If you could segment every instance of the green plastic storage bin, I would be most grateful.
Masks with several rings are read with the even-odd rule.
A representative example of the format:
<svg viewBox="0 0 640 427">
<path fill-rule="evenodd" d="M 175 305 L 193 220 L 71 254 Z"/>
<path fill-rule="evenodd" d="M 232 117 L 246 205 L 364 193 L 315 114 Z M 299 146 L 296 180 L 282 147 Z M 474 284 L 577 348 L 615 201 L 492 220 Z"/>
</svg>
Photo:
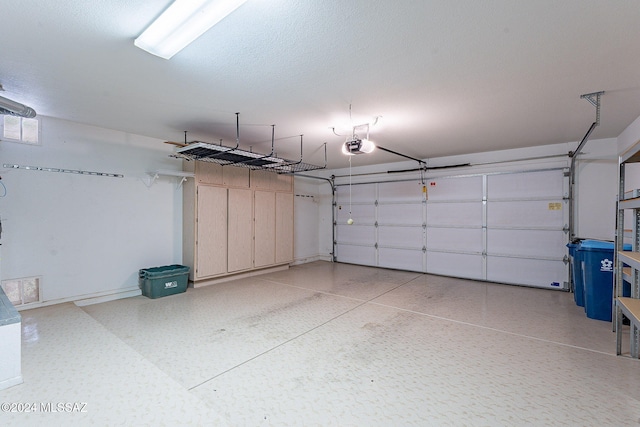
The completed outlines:
<svg viewBox="0 0 640 427">
<path fill-rule="evenodd" d="M 181 265 L 167 265 L 169 266 L 156 267 L 139 270 L 139 284 L 143 295 L 152 299 L 185 292 L 187 287 L 188 281 L 189 267 Z"/>
</svg>

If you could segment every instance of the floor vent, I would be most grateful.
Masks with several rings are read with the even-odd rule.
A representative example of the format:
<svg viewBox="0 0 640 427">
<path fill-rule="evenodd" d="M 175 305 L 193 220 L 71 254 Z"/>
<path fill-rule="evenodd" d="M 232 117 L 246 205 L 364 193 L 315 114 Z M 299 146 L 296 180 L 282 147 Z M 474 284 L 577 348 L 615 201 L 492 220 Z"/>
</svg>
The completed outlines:
<svg viewBox="0 0 640 427">
<path fill-rule="evenodd" d="M 17 307 L 39 302 L 41 301 L 40 283 L 42 279 L 39 277 L 29 277 L 25 278 L 4 280 L 1 282 L 1 286 L 4 292 L 13 305 Z"/>
</svg>

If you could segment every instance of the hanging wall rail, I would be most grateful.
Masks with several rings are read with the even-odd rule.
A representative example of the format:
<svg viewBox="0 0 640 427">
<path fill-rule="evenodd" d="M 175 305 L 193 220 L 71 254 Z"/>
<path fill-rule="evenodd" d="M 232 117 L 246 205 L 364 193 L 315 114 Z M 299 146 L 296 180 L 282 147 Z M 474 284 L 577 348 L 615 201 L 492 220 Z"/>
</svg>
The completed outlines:
<svg viewBox="0 0 640 427">
<path fill-rule="evenodd" d="M 58 168 L 45 167 L 33 166 L 29 166 L 13 164 L 3 164 L 3 168 L 14 169 L 18 169 L 39 171 L 68 173 L 82 175 L 98 176 L 107 177 L 120 178 L 124 178 L 124 175 L 111 173 L 89 171 Z"/>
</svg>

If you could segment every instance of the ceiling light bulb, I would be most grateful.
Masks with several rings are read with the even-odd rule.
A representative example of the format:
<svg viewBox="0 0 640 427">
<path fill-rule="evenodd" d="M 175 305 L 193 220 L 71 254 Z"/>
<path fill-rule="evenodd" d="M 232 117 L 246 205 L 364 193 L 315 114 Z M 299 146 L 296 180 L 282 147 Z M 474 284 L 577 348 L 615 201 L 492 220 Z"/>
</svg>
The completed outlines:
<svg viewBox="0 0 640 427">
<path fill-rule="evenodd" d="M 365 154 L 371 153 L 375 148 L 375 144 L 371 141 L 367 139 L 359 139 L 355 134 L 353 137 L 345 142 L 342 147 L 342 153 L 346 155 Z"/>
<path fill-rule="evenodd" d="M 360 151 L 367 154 L 373 152 L 375 148 L 375 144 L 371 141 L 367 139 L 362 139 L 361 144 Z"/>
<path fill-rule="evenodd" d="M 243 4 L 247 0 L 176 0 L 133 42 L 136 46 L 152 54 L 165 59 L 169 59 L 192 42 L 217 23 Z"/>
</svg>

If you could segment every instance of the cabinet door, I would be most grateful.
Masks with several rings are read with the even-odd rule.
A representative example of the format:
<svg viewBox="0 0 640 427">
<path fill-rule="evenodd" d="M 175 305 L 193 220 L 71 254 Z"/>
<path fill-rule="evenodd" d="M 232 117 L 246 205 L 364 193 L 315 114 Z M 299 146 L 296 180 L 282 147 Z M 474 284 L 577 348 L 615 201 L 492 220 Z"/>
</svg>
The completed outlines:
<svg viewBox="0 0 640 427">
<path fill-rule="evenodd" d="M 275 238 L 276 246 L 275 263 L 291 262 L 293 259 L 293 250 L 294 204 L 292 193 L 276 193 L 276 211 L 275 215 L 276 221 L 276 236 Z"/>
<path fill-rule="evenodd" d="M 275 173 L 274 172 L 259 170 L 251 170 L 250 177 L 250 184 L 251 188 L 262 190 L 273 190 L 273 185 Z"/>
<path fill-rule="evenodd" d="M 195 269 L 196 267 L 195 278 L 201 278 L 226 273 L 227 269 L 227 188 L 199 185 L 197 189 L 196 243 Z"/>
<path fill-rule="evenodd" d="M 290 192 L 292 191 L 293 178 L 291 175 L 277 174 L 273 174 L 272 181 L 272 189 L 277 191 Z"/>
<path fill-rule="evenodd" d="M 276 210 L 275 193 L 264 191 L 255 191 L 255 203 L 254 207 L 255 217 L 255 267 L 261 267 L 275 264 L 276 226 L 275 220 Z"/>
<path fill-rule="evenodd" d="M 198 183 L 213 184 L 219 185 L 223 183 L 223 169 L 221 165 L 213 163 L 201 162 L 195 162 L 195 173 L 196 179 Z"/>
<path fill-rule="evenodd" d="M 253 260 L 253 214 L 252 201 L 253 203 L 252 191 L 248 189 L 235 189 L 229 188 L 228 194 L 228 272 L 232 272 L 244 270 L 252 268 Z"/>
<path fill-rule="evenodd" d="M 250 184 L 249 179 L 250 174 L 250 170 L 242 167 L 227 166 L 222 168 L 223 174 L 223 184 L 228 187 L 238 187 L 249 188 Z"/>
</svg>

